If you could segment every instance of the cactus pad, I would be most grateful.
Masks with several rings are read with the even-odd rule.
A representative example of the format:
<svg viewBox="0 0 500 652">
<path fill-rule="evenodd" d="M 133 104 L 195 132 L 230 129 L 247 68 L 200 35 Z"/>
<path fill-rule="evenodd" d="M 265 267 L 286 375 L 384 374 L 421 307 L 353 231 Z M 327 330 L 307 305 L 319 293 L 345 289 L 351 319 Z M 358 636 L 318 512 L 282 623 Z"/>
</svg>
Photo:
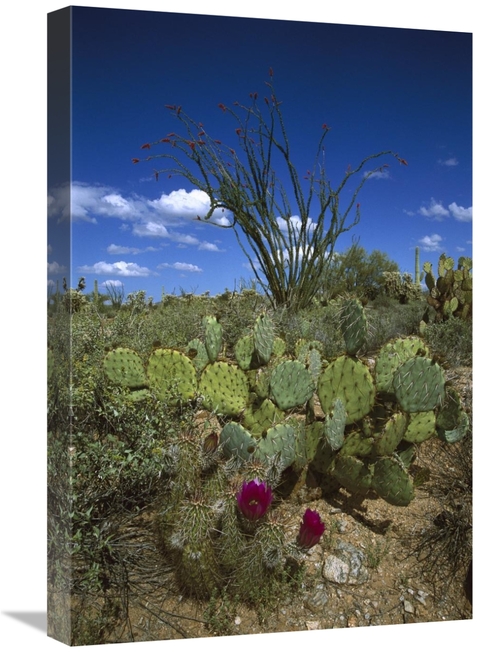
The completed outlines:
<svg viewBox="0 0 500 652">
<path fill-rule="evenodd" d="M 397 370 L 394 376 L 393 387 L 398 402 L 404 410 L 410 413 L 430 411 L 443 403 L 445 396 L 445 378 L 443 370 L 438 364 L 427 358 L 417 357 L 402 364 Z"/>
<path fill-rule="evenodd" d="M 270 395 L 280 409 L 285 410 L 303 405 L 311 398 L 314 392 L 315 386 L 313 379 L 309 371 L 303 364 L 296 360 L 291 360 L 280 363 L 273 370 L 270 379 Z"/>
<path fill-rule="evenodd" d="M 362 303 L 357 299 L 347 299 L 342 302 L 340 313 L 340 326 L 346 346 L 346 350 L 349 355 L 355 355 L 362 347 L 365 344 L 367 335 L 367 321 L 365 312 Z"/>
<path fill-rule="evenodd" d="M 151 355 L 148 362 L 147 373 L 151 389 L 155 391 L 160 398 L 179 397 L 184 400 L 190 400 L 194 398 L 197 386 L 196 373 L 195 367 L 187 356 L 177 351 L 169 349 L 157 349 Z"/>
<path fill-rule="evenodd" d="M 230 365 L 225 362 L 216 362 L 206 367 L 201 375 L 199 383 L 199 392 L 204 397 L 203 402 L 204 407 L 214 412 L 228 416 L 236 416 L 246 407 L 249 400 L 249 389 L 247 379 L 243 371 L 238 367 Z"/>
<path fill-rule="evenodd" d="M 412 480 L 401 462 L 395 459 L 386 457 L 380 459 L 375 463 L 372 482 L 372 487 L 379 495 L 382 498 L 392 505 L 399 506 L 407 506 L 414 497 L 414 489 Z"/>
<path fill-rule="evenodd" d="M 325 414 L 329 413 L 336 399 L 340 398 L 345 406 L 346 414 L 346 425 L 351 424 L 367 415 L 371 410 L 375 397 L 375 388 L 370 372 L 364 363 L 349 356 L 341 356 L 328 365 L 319 377 L 317 391 L 321 406 Z"/>
<path fill-rule="evenodd" d="M 143 364 L 138 354 L 134 350 L 127 348 L 119 347 L 106 354 L 103 364 L 105 373 L 109 380 L 123 387 L 134 389 L 144 388 L 148 384 Z"/>
</svg>

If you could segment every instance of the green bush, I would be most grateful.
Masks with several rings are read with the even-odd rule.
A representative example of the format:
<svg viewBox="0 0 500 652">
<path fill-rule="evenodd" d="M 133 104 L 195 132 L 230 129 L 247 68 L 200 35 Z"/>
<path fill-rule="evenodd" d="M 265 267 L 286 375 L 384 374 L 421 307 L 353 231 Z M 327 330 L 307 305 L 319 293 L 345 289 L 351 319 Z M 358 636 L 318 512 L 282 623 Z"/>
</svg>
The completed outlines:
<svg viewBox="0 0 500 652">
<path fill-rule="evenodd" d="M 434 352 L 444 358 L 452 366 L 472 366 L 472 321 L 468 320 L 464 320 L 458 317 L 451 317 L 448 320 L 427 325 L 424 331 L 424 338 Z"/>
</svg>

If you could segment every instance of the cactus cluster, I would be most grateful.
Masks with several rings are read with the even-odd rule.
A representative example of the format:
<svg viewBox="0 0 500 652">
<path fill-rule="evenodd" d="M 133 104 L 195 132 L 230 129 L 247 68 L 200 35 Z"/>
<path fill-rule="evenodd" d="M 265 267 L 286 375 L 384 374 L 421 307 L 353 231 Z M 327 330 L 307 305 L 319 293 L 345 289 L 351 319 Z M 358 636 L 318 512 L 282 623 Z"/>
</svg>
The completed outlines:
<svg viewBox="0 0 500 652">
<path fill-rule="evenodd" d="M 429 291 L 427 302 L 436 312 L 438 321 L 442 321 L 452 317 L 467 319 L 472 318 L 472 260 L 467 257 L 459 257 L 456 270 L 454 259 L 442 253 L 438 261 L 438 275 L 437 280 L 434 276 L 431 262 L 425 262 L 423 266 L 425 283 Z"/>
<path fill-rule="evenodd" d="M 446 383 L 444 371 L 433 359 L 424 341 L 417 337 L 396 338 L 382 346 L 372 366 L 356 354 L 366 341 L 368 324 L 362 305 L 357 299 L 345 299 L 339 312 L 346 351 L 333 360 L 324 360 L 321 343 L 300 339 L 290 355 L 267 313 L 259 316 L 251 330 L 243 335 L 226 358 L 221 326 L 213 316 L 204 318 L 204 339 L 191 340 L 183 351 L 158 347 L 145 363 L 132 349 L 118 348 L 107 353 L 102 364 L 107 379 L 138 401 L 148 394 L 171 404 L 191 404 L 198 419 L 168 440 L 164 450 L 164 468 L 168 490 L 158 519 L 163 548 L 174 559 L 182 588 L 204 599 L 226 587 L 257 601 L 260 591 L 280 584 L 291 569 L 301 565 L 304 549 L 318 541 L 325 526 L 317 513 L 306 513 L 297 538 L 289 540 L 289 531 L 276 514 L 272 496 L 285 478 L 302 478 L 310 471 L 324 490 L 341 486 L 358 495 L 373 491 L 392 505 L 407 506 L 416 494 L 409 468 L 419 444 L 436 435 L 450 444 L 464 437 L 470 424 L 457 392 Z"/>
<path fill-rule="evenodd" d="M 420 283 L 415 282 L 410 273 L 406 272 L 402 274 L 399 272 L 383 272 L 385 293 L 390 297 L 398 300 L 402 304 L 406 304 L 410 302 L 421 298 L 421 290 Z"/>
<path fill-rule="evenodd" d="M 183 352 L 166 349 L 155 349 L 144 368 L 137 353 L 121 348 L 109 352 L 104 360 L 104 369 L 109 380 L 128 388 L 132 396 L 142 397 L 145 392 L 153 392 L 162 400 L 189 402 L 195 400 L 218 418 L 217 449 L 226 461 L 260 466 L 277 477 L 289 468 L 300 475 L 308 468 L 329 486 L 335 482 L 358 494 L 373 490 L 394 505 L 407 505 L 413 497 L 413 485 L 408 469 L 417 445 L 435 435 L 451 443 L 465 436 L 469 423 L 457 393 L 448 387 L 443 369 L 432 357 L 424 341 L 417 337 L 395 338 L 381 348 L 371 368 L 357 353 L 366 340 L 368 326 L 363 306 L 358 299 L 344 299 L 339 316 L 347 351 L 333 360 L 323 359 L 321 343 L 298 340 L 293 355 L 285 353 L 283 340 L 276 336 L 271 318 L 265 313 L 258 317 L 251 332 L 245 333 L 235 345 L 233 357 L 222 357 L 224 335 L 215 317 L 204 318 L 205 340 L 191 340 Z"/>
</svg>

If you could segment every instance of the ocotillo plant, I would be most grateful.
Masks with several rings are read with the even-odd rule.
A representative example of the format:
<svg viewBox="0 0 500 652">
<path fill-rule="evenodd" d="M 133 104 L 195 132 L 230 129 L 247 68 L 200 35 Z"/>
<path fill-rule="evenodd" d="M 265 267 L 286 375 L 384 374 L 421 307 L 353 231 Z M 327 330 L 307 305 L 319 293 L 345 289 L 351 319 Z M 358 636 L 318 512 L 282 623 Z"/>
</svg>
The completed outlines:
<svg viewBox="0 0 500 652">
<path fill-rule="evenodd" d="M 330 127 L 323 123 L 315 156 L 310 169 L 299 172 L 292 160 L 292 153 L 280 101 L 275 96 L 272 69 L 269 80 L 262 110 L 256 91 L 251 93 L 248 106 L 236 101 L 231 107 L 222 103 L 218 105 L 223 113 L 234 119 L 236 141 L 233 147 L 210 135 L 203 124 L 189 117 L 179 105 L 166 105 L 172 117 L 181 123 L 181 133 L 173 132 L 158 140 L 141 145 L 144 150 L 163 145 L 168 147 L 167 152 L 147 156 L 146 160 L 165 158 L 173 162 L 173 167 L 154 170 L 157 181 L 160 174 L 178 175 L 208 195 L 211 204 L 208 213 L 198 218 L 209 221 L 217 211 L 224 210 L 227 218 L 224 228 L 232 228 L 243 251 L 247 257 L 255 276 L 274 306 L 288 306 L 297 309 L 308 306 L 318 290 L 323 272 L 331 263 L 337 238 L 359 223 L 360 206 L 356 198 L 367 178 L 388 165 L 366 172 L 366 166 L 374 159 L 390 155 L 406 166 L 406 161 L 390 150 L 368 156 L 356 167 L 349 166 L 340 184 L 334 188 L 326 173 L 324 143 Z M 348 182 L 352 182 L 354 177 L 358 182 L 350 198 L 340 208 L 340 197 Z M 285 170 L 285 177 L 280 179 L 275 172 L 279 166 Z M 313 201 L 318 206 L 315 220 L 311 219 Z M 133 163 L 139 163 L 142 159 L 132 158 Z"/>
</svg>

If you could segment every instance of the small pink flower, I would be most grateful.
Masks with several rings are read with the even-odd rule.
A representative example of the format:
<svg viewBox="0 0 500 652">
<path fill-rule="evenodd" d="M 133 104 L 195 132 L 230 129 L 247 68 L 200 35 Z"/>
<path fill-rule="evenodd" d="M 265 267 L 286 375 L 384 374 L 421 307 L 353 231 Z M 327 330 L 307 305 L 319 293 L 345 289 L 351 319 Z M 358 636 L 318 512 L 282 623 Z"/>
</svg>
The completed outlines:
<svg viewBox="0 0 500 652">
<path fill-rule="evenodd" d="M 250 521 L 255 521 L 261 518 L 267 511 L 273 499 L 272 490 L 262 481 L 257 478 L 249 482 L 244 482 L 236 497 L 238 506 L 242 514 Z"/>
<path fill-rule="evenodd" d="M 311 548 L 318 543 L 325 530 L 325 525 L 322 521 L 319 513 L 309 508 L 305 511 L 297 539 L 298 546 L 304 549 L 308 549 Z"/>
</svg>

